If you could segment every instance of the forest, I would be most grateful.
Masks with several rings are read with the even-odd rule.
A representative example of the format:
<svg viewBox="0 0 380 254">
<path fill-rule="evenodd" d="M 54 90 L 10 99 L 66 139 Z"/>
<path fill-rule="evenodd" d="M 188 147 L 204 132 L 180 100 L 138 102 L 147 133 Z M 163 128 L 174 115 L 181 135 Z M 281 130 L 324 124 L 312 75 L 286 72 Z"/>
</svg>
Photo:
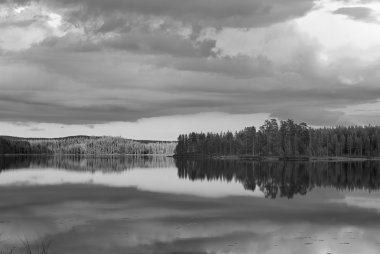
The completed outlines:
<svg viewBox="0 0 380 254">
<path fill-rule="evenodd" d="M 229 155 L 250 156 L 275 156 L 287 158 L 296 157 L 331 157 L 335 156 L 344 157 L 380 157 L 380 126 L 340 126 L 328 128 L 312 128 L 305 123 L 297 123 L 292 120 L 281 121 L 279 122 L 275 119 L 270 119 L 257 129 L 254 127 L 248 127 L 242 130 L 233 133 L 229 131 L 220 133 L 192 133 L 179 136 L 175 152 L 176 156 L 194 156 L 198 155 L 207 156 Z"/>
<path fill-rule="evenodd" d="M 121 154 L 144 155 L 150 154 L 173 155 L 176 144 L 175 142 L 163 141 L 143 141 L 127 139 L 120 137 L 116 137 L 104 136 L 100 137 L 94 136 L 75 136 L 60 138 L 54 138 L 50 139 L 46 138 L 24 138 L 5 136 L 0 136 L 0 154 L 60 154 L 91 155 L 116 155 Z"/>
</svg>

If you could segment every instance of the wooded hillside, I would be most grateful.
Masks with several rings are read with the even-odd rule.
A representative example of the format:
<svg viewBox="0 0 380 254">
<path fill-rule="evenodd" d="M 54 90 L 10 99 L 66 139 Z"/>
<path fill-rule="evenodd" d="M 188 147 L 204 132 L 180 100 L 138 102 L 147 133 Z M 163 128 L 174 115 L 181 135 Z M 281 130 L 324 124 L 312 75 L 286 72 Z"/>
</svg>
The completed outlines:
<svg viewBox="0 0 380 254">
<path fill-rule="evenodd" d="M 24 138 L 5 136 L 0 136 L 0 154 L 90 154 L 94 155 L 101 154 L 133 154 L 137 155 L 148 154 L 163 154 L 168 155 L 173 154 L 176 142 L 160 141 L 142 141 L 120 138 L 122 137 L 113 137 L 105 136 L 101 137 L 91 136 L 73 136 L 69 137 L 48 139 L 44 138 Z"/>
</svg>

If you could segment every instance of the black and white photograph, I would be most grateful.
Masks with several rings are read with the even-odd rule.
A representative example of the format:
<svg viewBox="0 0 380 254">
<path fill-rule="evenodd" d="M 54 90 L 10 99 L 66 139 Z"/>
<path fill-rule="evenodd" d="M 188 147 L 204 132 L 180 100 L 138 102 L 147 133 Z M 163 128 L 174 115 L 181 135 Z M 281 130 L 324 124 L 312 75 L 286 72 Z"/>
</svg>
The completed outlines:
<svg viewBox="0 0 380 254">
<path fill-rule="evenodd" d="M 0 0 L 0 254 L 376 254 L 380 253 L 380 0 Z"/>
</svg>

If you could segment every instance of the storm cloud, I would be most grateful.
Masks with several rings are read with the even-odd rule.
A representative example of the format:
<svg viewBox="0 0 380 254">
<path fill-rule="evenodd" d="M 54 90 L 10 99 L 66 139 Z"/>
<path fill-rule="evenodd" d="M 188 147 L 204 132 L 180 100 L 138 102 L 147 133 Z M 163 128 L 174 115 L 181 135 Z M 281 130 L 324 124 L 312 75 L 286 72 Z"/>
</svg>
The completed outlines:
<svg viewBox="0 0 380 254">
<path fill-rule="evenodd" d="M 348 6 L 344 1 L 332 1 L 334 10 L 326 9 L 317 1 L 294 0 L 285 2 L 280 0 L 258 1 L 197 0 L 193 1 L 159 0 L 112 0 L 108 1 L 92 0 L 57 0 L 51 1 L 1 1 L 0 30 L 2 36 L 0 43 L 0 117 L 2 121 L 74 124 L 93 124 L 119 121 L 132 122 L 145 118 L 216 112 L 235 114 L 265 113 L 281 119 L 291 118 L 317 125 L 324 125 L 356 123 L 355 112 L 350 113 L 345 110 L 348 106 L 376 103 L 380 97 L 380 90 L 377 85 L 380 78 L 378 74 L 379 58 L 380 39 L 361 40 L 368 44 L 363 47 L 352 37 L 353 43 L 341 45 L 317 30 L 323 31 L 323 23 L 315 23 L 312 18 L 327 14 L 331 19 L 342 14 L 350 17 L 351 22 L 366 19 L 375 12 L 369 6 L 357 7 Z M 336 8 L 337 3 L 342 4 L 341 8 Z"/>
<path fill-rule="evenodd" d="M 259 0 L 238 0 L 234 1 L 224 0 L 197 0 L 187 1 L 165 0 L 112 0 L 108 1 L 94 0 L 55 0 L 51 1 L 43 0 L 38 0 L 40 4 L 48 5 L 53 8 L 68 8 L 71 19 L 80 19 L 87 18 L 91 16 L 108 15 L 116 15 L 120 13 L 124 15 L 134 14 L 151 15 L 179 20 L 186 22 L 197 23 L 208 26 L 221 26 L 243 27 L 260 26 L 282 21 L 299 16 L 301 16 L 311 9 L 313 5 L 313 1 L 309 0 L 291 0 L 286 2 L 279 0 L 269 0 L 264 2 Z M 19 4 L 31 3 L 32 1 L 15 1 Z"/>
</svg>

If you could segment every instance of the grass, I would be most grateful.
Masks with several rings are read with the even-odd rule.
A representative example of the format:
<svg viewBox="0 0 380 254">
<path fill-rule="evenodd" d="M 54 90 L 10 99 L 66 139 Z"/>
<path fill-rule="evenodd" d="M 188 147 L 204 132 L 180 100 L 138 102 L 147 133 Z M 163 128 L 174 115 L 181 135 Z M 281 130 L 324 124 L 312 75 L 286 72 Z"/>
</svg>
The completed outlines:
<svg viewBox="0 0 380 254">
<path fill-rule="evenodd" d="M 33 251 L 33 249 L 29 241 L 28 240 L 24 240 L 23 242 L 22 240 L 22 245 L 21 249 L 22 249 L 21 253 L 28 254 L 48 254 L 48 251 L 52 243 L 52 240 L 41 242 L 37 248 Z M 17 248 L 12 248 L 11 250 L 6 252 L 0 251 L 0 254 L 13 254 L 20 253 L 15 251 L 16 249 Z"/>
</svg>

